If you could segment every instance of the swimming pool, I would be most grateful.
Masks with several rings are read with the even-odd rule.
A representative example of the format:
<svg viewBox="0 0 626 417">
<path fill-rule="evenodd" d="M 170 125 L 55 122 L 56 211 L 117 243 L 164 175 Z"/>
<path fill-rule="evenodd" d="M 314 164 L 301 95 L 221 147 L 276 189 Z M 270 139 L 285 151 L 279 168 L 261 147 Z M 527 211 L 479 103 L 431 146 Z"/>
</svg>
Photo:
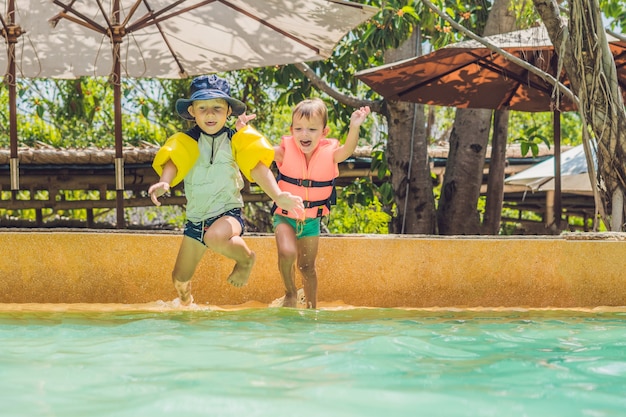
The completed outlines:
<svg viewBox="0 0 626 417">
<path fill-rule="evenodd" d="M 275 308 L 253 308 L 236 310 L 158 311 L 87 311 L 0 311 L 0 402 L 3 416 L 123 417 L 160 416 L 457 416 L 626 416 L 626 313 L 617 311 L 539 310 L 414 310 L 392 309 L 329 309 L 316 311 Z"/>
</svg>

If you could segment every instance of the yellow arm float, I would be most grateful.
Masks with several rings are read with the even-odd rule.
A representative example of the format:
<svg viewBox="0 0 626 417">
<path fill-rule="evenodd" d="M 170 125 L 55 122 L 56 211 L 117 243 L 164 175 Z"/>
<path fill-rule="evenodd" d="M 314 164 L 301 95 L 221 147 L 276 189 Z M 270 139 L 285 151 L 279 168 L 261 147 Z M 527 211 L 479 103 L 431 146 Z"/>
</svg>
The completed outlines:
<svg viewBox="0 0 626 417">
<path fill-rule="evenodd" d="M 152 166 L 159 176 L 162 174 L 164 165 L 170 160 L 177 166 L 177 174 L 170 185 L 173 187 L 182 181 L 196 161 L 199 155 L 199 150 L 197 142 L 185 133 L 180 132 L 171 136 L 161 148 L 156 153 Z"/>
<path fill-rule="evenodd" d="M 235 160 L 244 176 L 253 183 L 251 176 L 251 170 L 260 162 L 270 168 L 274 158 L 274 149 L 268 140 L 251 126 L 246 126 L 234 134 L 231 140 L 233 153 Z"/>
</svg>

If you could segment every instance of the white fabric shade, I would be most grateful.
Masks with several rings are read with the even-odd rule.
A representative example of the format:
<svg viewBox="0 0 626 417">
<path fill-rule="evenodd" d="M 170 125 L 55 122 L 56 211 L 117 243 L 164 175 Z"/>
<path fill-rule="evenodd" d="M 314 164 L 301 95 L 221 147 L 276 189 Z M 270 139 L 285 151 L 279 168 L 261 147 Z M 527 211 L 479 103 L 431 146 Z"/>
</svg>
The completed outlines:
<svg viewBox="0 0 626 417">
<path fill-rule="evenodd" d="M 589 193 L 593 192 L 591 183 L 588 175 L 587 164 L 583 145 L 579 145 L 561 154 L 561 191 L 568 193 Z M 545 191 L 554 190 L 554 176 L 555 170 L 554 157 L 550 157 L 544 161 L 537 164 L 506 179 L 504 183 L 512 185 L 521 185 L 529 188 L 533 191 Z"/>
</svg>

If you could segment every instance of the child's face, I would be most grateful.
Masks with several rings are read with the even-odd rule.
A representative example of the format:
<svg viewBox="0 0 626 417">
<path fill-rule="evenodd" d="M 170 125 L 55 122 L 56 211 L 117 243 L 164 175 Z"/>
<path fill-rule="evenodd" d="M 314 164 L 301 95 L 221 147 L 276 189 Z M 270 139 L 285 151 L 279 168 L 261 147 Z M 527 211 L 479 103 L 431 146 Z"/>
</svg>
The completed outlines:
<svg viewBox="0 0 626 417">
<path fill-rule="evenodd" d="M 309 118 L 294 115 L 292 122 L 291 131 L 293 137 L 298 147 L 305 155 L 313 153 L 317 147 L 321 139 L 325 137 L 329 132 L 329 128 L 324 125 L 322 118 L 316 115 L 313 115 Z"/>
<path fill-rule="evenodd" d="M 206 134 L 215 134 L 222 129 L 231 113 L 231 109 L 226 100 L 220 99 L 211 99 L 209 100 L 198 100 L 193 102 L 188 109 L 189 113 L 194 117 L 197 124 Z"/>
</svg>

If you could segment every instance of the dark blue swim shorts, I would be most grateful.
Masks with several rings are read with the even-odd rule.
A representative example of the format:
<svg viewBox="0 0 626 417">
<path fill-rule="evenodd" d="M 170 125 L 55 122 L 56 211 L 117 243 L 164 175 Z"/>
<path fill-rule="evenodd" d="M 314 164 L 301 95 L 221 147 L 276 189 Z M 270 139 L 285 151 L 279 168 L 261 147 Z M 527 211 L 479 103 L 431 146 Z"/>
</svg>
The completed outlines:
<svg viewBox="0 0 626 417">
<path fill-rule="evenodd" d="M 196 222 L 186 221 L 184 229 L 184 235 L 194 239 L 206 246 L 203 240 L 204 234 L 207 229 L 218 219 L 225 216 L 229 216 L 238 220 L 242 229 L 240 236 L 244 234 L 245 225 L 240 208 L 235 208 L 216 216 L 212 217 L 201 222 Z"/>
</svg>

